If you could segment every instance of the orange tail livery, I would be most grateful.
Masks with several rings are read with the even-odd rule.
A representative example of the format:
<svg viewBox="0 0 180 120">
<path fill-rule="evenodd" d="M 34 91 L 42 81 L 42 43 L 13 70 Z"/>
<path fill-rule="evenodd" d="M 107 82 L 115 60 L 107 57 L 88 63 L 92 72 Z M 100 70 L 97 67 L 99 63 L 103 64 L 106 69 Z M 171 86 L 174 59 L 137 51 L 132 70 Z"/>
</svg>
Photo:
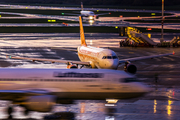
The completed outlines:
<svg viewBox="0 0 180 120">
<path fill-rule="evenodd" d="M 79 16 L 79 18 L 80 30 L 81 44 L 81 46 L 87 46 L 85 39 L 83 27 L 82 22 L 81 16 Z"/>
</svg>

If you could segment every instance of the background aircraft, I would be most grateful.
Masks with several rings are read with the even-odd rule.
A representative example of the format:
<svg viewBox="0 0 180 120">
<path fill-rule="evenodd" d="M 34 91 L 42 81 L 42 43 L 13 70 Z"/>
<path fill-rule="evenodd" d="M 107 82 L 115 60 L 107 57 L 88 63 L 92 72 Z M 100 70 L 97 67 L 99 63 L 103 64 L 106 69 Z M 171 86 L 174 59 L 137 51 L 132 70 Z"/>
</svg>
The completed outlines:
<svg viewBox="0 0 180 120">
<path fill-rule="evenodd" d="M 104 100 L 108 98 L 121 99 L 125 99 L 137 97 L 149 92 L 150 90 L 148 87 L 137 81 L 135 77 L 123 71 L 112 70 L 106 69 L 19 69 L 5 68 L 0 70 L 0 100 L 7 100 L 12 101 L 12 104 L 16 104 L 24 107 L 25 109 L 24 114 L 28 114 L 29 111 L 50 112 L 53 106 L 57 103 L 66 103 L 67 100 L 82 99 L 89 99 L 87 100 L 93 99 L 97 100 L 102 99 Z M 10 117 L 12 113 L 12 107 L 9 107 L 8 110 Z"/>
<path fill-rule="evenodd" d="M 32 58 L 23 57 L 19 57 L 7 56 L 7 58 L 15 59 L 19 59 L 35 61 L 48 61 L 53 63 L 57 62 L 61 63 L 65 63 L 67 64 L 67 68 L 78 68 L 78 65 L 83 65 L 80 67 L 87 66 L 92 68 L 107 69 L 117 69 L 120 63 L 121 64 L 125 64 L 124 66 L 124 70 L 130 73 L 136 73 L 137 69 L 135 65 L 130 62 L 139 60 L 148 59 L 159 57 L 167 56 L 169 55 L 173 55 L 174 53 L 163 54 L 150 56 L 137 57 L 133 58 L 121 59 L 119 61 L 118 57 L 115 52 L 109 49 L 99 48 L 91 46 L 87 46 L 85 39 L 81 16 L 79 16 L 80 30 L 81 44 L 82 45 L 77 48 L 78 56 L 81 61 L 62 60 L 50 59 Z"/>
<path fill-rule="evenodd" d="M 96 14 L 92 11 L 90 11 L 84 10 L 83 5 L 82 1 L 81 4 L 81 9 L 80 14 L 70 14 L 68 15 L 72 15 L 81 16 L 83 20 L 83 17 L 86 17 L 90 20 L 92 20 L 88 22 L 91 22 L 95 20 L 93 19 L 98 19 L 100 15 L 102 15 L 111 14 L 109 12 L 107 13 L 102 13 Z M 67 14 L 69 13 L 65 13 Z M 76 13 L 77 13 L 77 12 L 76 11 Z"/>
</svg>

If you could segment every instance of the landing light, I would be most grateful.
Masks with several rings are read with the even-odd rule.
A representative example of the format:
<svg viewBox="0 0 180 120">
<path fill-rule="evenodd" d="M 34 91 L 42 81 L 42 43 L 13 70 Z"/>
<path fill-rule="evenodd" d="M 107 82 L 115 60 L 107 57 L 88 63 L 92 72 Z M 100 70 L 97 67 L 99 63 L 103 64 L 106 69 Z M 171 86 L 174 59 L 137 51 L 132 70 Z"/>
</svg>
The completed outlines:
<svg viewBox="0 0 180 120">
<path fill-rule="evenodd" d="M 92 24 L 94 23 L 94 20 L 89 20 L 89 23 Z"/>
<path fill-rule="evenodd" d="M 93 16 L 89 16 L 89 19 L 92 20 L 93 18 Z"/>
</svg>

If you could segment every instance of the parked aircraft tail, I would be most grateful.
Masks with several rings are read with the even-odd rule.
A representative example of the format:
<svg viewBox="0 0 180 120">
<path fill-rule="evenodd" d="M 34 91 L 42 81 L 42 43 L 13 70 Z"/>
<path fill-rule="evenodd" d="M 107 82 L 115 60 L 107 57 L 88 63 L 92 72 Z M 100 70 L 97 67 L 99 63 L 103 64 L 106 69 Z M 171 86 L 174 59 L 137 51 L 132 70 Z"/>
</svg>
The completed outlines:
<svg viewBox="0 0 180 120">
<path fill-rule="evenodd" d="M 83 27 L 82 22 L 81 16 L 79 16 L 79 20 L 80 28 L 80 34 L 81 42 L 81 46 L 87 46 L 85 39 Z"/>
</svg>

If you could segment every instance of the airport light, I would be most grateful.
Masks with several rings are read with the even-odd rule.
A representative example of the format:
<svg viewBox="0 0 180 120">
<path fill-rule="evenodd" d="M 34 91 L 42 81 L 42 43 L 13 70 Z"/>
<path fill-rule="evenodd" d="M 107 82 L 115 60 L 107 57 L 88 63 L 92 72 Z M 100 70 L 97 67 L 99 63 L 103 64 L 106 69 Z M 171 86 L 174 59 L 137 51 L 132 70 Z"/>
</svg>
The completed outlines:
<svg viewBox="0 0 180 120">
<path fill-rule="evenodd" d="M 116 104 L 118 101 L 118 99 L 106 99 L 107 103 L 110 104 Z"/>
<path fill-rule="evenodd" d="M 145 30 L 152 30 L 152 28 L 148 28 Z"/>
<path fill-rule="evenodd" d="M 56 22 L 56 20 L 48 20 L 48 22 Z"/>
</svg>

